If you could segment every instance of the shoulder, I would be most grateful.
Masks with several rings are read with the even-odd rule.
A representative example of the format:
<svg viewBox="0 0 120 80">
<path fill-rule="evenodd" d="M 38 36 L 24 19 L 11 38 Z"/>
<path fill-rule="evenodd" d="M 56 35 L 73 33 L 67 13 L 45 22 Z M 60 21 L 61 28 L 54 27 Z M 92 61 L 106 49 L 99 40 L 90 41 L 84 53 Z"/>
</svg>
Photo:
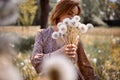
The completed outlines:
<svg viewBox="0 0 120 80">
<path fill-rule="evenodd" d="M 49 28 L 43 29 L 38 30 L 36 37 L 36 39 L 43 39 L 41 40 L 45 41 L 50 38 L 52 37 L 50 37 L 53 32 L 53 30 L 50 26 Z"/>
<path fill-rule="evenodd" d="M 42 34 L 40 35 L 45 35 L 53 32 L 52 28 L 50 26 L 49 28 L 43 29 L 38 30 L 37 35 Z"/>
</svg>

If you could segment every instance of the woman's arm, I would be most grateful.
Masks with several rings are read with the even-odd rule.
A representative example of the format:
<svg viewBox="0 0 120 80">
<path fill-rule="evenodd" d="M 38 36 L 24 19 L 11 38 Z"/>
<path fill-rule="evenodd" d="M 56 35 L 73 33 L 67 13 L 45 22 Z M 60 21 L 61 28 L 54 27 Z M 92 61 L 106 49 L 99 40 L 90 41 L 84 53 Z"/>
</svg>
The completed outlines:
<svg viewBox="0 0 120 80">
<path fill-rule="evenodd" d="M 38 32 L 37 36 L 36 36 L 33 50 L 32 54 L 30 60 L 31 58 L 31 62 L 37 73 L 40 73 L 41 71 L 41 65 L 44 59 L 47 59 L 45 58 L 52 56 L 50 55 L 59 54 L 64 54 L 65 55 L 72 60 L 75 60 L 76 62 L 76 52 L 77 46 L 73 45 L 75 44 L 70 44 L 62 46 L 61 48 L 57 50 L 52 52 L 53 53 L 44 53 L 44 45 L 43 36 L 41 32 L 42 31 Z"/>
<path fill-rule="evenodd" d="M 32 64 L 38 74 L 39 73 L 41 72 L 41 65 L 44 59 L 45 59 L 50 56 L 55 54 L 64 53 L 63 50 L 63 48 L 57 49 L 59 50 L 54 51 L 51 53 L 46 53 L 45 55 L 44 51 L 43 47 L 44 49 L 44 44 L 42 32 L 40 31 L 39 31 L 36 36 L 35 39 L 35 41 L 32 54 L 30 59 Z"/>
<path fill-rule="evenodd" d="M 37 73 L 40 73 L 40 66 L 42 62 L 43 56 L 43 43 L 44 45 L 41 31 L 38 31 L 38 32 L 35 38 L 35 41 L 32 54 L 30 58 L 31 62 Z"/>
<path fill-rule="evenodd" d="M 83 48 L 83 46 L 81 42 L 79 42 L 78 45 L 77 53 L 78 55 L 78 60 L 77 64 L 79 68 L 79 69 L 83 76 L 85 80 L 97 80 L 95 76 L 94 70 L 89 61 L 87 57 Z"/>
</svg>

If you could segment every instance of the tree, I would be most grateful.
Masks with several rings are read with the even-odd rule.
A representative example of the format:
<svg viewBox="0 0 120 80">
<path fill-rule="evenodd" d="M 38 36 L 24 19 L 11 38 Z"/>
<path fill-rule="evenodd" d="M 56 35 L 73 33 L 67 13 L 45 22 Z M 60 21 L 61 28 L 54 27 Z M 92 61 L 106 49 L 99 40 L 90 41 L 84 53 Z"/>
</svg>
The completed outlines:
<svg viewBox="0 0 120 80">
<path fill-rule="evenodd" d="M 100 16 L 100 6 L 99 8 L 100 5 L 98 0 L 81 0 L 81 4 L 83 13 L 82 14 L 84 24 L 85 23 L 89 23 L 90 22 L 96 25 L 106 25 L 102 20 Z"/>
<path fill-rule="evenodd" d="M 34 25 L 40 25 L 42 29 L 43 28 L 46 28 L 47 26 L 48 19 L 49 9 L 49 0 L 38 0 L 37 4 L 38 6 L 38 8 L 36 12 L 35 18 L 33 24 Z"/>
<path fill-rule="evenodd" d="M 120 0 L 117 0 L 116 2 L 117 8 L 115 10 L 115 19 L 118 20 L 119 19 L 120 21 Z"/>
<path fill-rule="evenodd" d="M 113 1 L 109 0 L 99 0 L 100 6 L 101 13 L 102 12 L 105 14 L 100 16 L 102 16 L 102 19 L 107 20 L 116 20 L 120 19 L 120 14 L 119 16 L 120 12 L 120 0 Z"/>
<path fill-rule="evenodd" d="M 16 22 L 19 15 L 18 12 L 18 7 L 17 6 L 18 2 L 15 0 L 0 0 L 0 26 L 14 25 Z"/>
</svg>

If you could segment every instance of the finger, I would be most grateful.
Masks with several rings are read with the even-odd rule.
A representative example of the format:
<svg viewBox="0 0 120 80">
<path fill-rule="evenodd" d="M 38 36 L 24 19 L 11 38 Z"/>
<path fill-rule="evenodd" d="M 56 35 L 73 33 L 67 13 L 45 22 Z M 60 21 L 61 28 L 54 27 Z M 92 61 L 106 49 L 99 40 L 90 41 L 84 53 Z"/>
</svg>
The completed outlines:
<svg viewBox="0 0 120 80">
<path fill-rule="evenodd" d="M 78 47 L 74 44 L 71 44 L 67 45 L 67 48 L 76 48 Z"/>
<path fill-rule="evenodd" d="M 65 52 L 72 53 L 72 52 L 76 52 L 76 49 L 68 49 L 70 50 L 66 50 Z"/>
<path fill-rule="evenodd" d="M 77 48 L 67 48 L 66 47 L 65 52 L 76 52 Z"/>
<path fill-rule="evenodd" d="M 68 56 L 71 60 L 75 60 L 76 56 L 77 55 L 68 55 Z"/>
<path fill-rule="evenodd" d="M 74 52 L 75 50 L 76 52 L 77 48 L 71 48 L 70 50 Z"/>
<path fill-rule="evenodd" d="M 67 55 L 76 55 L 76 52 L 66 52 Z"/>
<path fill-rule="evenodd" d="M 76 55 L 73 55 L 70 57 L 75 59 Z"/>
<path fill-rule="evenodd" d="M 42 54 L 38 54 L 33 57 L 35 58 L 40 58 L 44 55 Z"/>
<path fill-rule="evenodd" d="M 73 48 L 77 48 L 77 47 L 75 44 L 71 44 L 72 49 Z"/>
</svg>

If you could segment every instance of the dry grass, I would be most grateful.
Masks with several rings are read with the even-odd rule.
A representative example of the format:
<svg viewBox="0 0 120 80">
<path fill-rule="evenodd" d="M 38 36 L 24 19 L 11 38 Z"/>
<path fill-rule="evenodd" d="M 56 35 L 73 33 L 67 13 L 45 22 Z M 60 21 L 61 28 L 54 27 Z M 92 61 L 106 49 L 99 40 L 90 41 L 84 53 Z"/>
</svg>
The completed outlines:
<svg viewBox="0 0 120 80">
<path fill-rule="evenodd" d="M 120 36 L 120 28 L 118 27 L 112 28 L 108 28 L 98 27 L 100 28 L 95 28 L 88 33 L 89 34 L 102 35 L 107 35 Z"/>
<path fill-rule="evenodd" d="M 11 32 L 16 33 L 22 36 L 32 36 L 36 34 L 36 33 L 40 28 L 40 26 L 33 26 L 31 27 L 32 26 L 28 27 L 14 26 L 10 26 L 8 27 L 0 27 L 0 32 Z"/>
<path fill-rule="evenodd" d="M 8 27 L 0 27 L 0 32 L 15 32 L 16 33 L 24 36 L 35 35 L 38 30 L 39 30 L 40 26 L 33 26 L 25 27 L 21 26 L 23 27 L 19 26 L 10 26 Z M 105 28 L 101 27 L 97 27 L 95 28 L 89 32 L 88 33 L 88 34 L 97 35 L 107 35 L 120 36 L 120 28 L 116 27 L 118 28 Z"/>
<path fill-rule="evenodd" d="M 82 36 L 82 40 L 85 48 L 87 52 L 88 52 L 90 56 L 90 60 L 93 60 L 91 59 L 95 58 L 97 59 L 97 63 L 94 64 L 94 67 L 96 72 L 100 79 L 101 80 L 119 80 L 120 78 L 118 75 L 120 74 L 119 72 L 120 68 L 119 66 L 120 64 L 120 59 L 118 57 L 120 56 L 119 52 L 120 54 L 120 37 L 117 36 L 120 36 L 120 28 L 103 28 L 99 27 L 101 28 L 95 28 L 88 33 Z M 39 77 L 36 73 L 31 64 L 29 61 L 30 53 L 32 52 L 26 52 L 27 54 L 24 54 L 20 53 L 17 58 L 16 63 L 18 66 L 18 67 L 22 72 L 24 79 L 25 80 L 42 80 L 44 79 L 39 79 Z M 35 35 L 38 30 L 39 30 L 39 26 L 35 26 L 30 27 L 0 27 L 0 32 L 14 32 L 16 33 L 24 36 Z M 27 60 L 27 64 L 26 62 Z M 22 65 L 23 64 L 25 65 Z M 111 76 L 112 75 L 114 76 Z"/>
</svg>

